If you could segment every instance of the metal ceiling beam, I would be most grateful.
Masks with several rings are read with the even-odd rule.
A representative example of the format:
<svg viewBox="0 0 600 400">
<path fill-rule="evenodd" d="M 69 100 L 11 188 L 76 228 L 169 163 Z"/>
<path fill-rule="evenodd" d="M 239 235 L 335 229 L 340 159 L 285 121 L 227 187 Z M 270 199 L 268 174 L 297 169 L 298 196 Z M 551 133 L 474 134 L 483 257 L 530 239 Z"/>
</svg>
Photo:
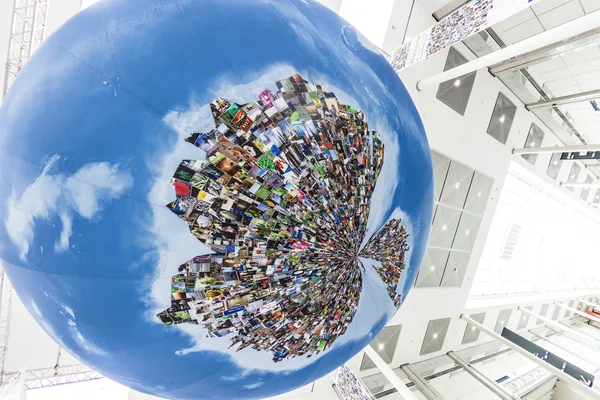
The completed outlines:
<svg viewBox="0 0 600 400">
<path fill-rule="evenodd" d="M 588 301 L 584 299 L 578 299 L 578 301 L 591 307 L 600 307 L 598 304 Z"/>
<path fill-rule="evenodd" d="M 587 47 L 593 46 L 597 46 L 597 42 L 600 37 L 600 27 L 552 44 L 535 50 L 512 59 L 507 60 L 490 68 L 490 72 L 495 76 L 503 72 L 511 71 L 516 71 L 537 64 L 547 61 L 558 56 L 570 53 L 576 51 L 581 51 Z"/>
<path fill-rule="evenodd" d="M 577 338 L 577 340 L 584 342 L 583 344 L 595 350 L 600 350 L 600 339 L 586 335 L 586 334 L 562 324 L 540 315 L 533 312 L 523 307 L 519 306 L 517 309 L 523 313 L 528 315 L 541 321 L 547 325 L 555 328 L 561 331 L 560 333 L 568 337 Z"/>
<path fill-rule="evenodd" d="M 572 308 L 560 303 L 554 303 L 554 304 L 560 307 L 568 310 L 575 314 L 588 319 L 588 320 L 593 321 L 600 324 L 600 318 L 595 317 L 591 315 L 585 313 L 579 310 Z"/>
<path fill-rule="evenodd" d="M 371 360 L 397 391 L 400 396 L 402 400 L 418 400 L 414 393 L 409 389 L 389 366 L 373 348 L 373 347 L 368 344 L 364 350 L 368 356 Z"/>
<path fill-rule="evenodd" d="M 423 377 L 415 371 L 407 364 L 400 366 L 401 369 L 415 385 L 419 390 L 424 397 L 428 400 L 443 400 L 443 398 Z"/>
<path fill-rule="evenodd" d="M 588 397 L 595 399 L 600 399 L 600 392 L 587 386 L 578 380 L 572 377 L 561 370 L 544 361 L 510 341 L 495 332 L 494 331 L 463 314 L 459 317 L 477 328 L 489 336 L 507 346 L 531 361 L 549 371 L 570 387 L 585 394 Z"/>
<path fill-rule="evenodd" d="M 467 362 L 458 357 L 454 352 L 451 351 L 446 354 L 458 364 L 463 367 L 466 372 L 503 400 L 520 400 L 520 397 L 516 396 L 506 392 L 499 386 L 494 382 L 485 377 L 481 372 L 474 368 Z"/>
<path fill-rule="evenodd" d="M 441 83 L 498 63 L 514 57 L 522 55 L 545 46 L 551 45 L 561 41 L 568 37 L 572 37 L 597 28 L 600 26 L 600 10 L 596 11 L 534 36 L 511 45 L 503 49 L 494 52 L 441 73 L 422 80 L 417 83 L 417 90 L 423 90 L 437 87 Z"/>
<path fill-rule="evenodd" d="M 526 104 L 525 107 L 529 110 L 538 109 L 540 108 L 551 107 L 588 101 L 600 98 L 600 90 L 591 91 L 570 95 L 556 98 L 549 100 Z"/>
</svg>

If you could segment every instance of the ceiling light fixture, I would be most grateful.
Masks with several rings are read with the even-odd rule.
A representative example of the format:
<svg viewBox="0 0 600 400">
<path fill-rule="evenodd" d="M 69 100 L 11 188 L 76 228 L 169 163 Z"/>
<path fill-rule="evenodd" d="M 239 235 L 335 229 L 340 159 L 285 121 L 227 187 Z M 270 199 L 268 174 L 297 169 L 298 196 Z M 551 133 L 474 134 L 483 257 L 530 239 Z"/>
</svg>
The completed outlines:
<svg viewBox="0 0 600 400">
<path fill-rule="evenodd" d="M 461 83 L 460 79 L 456 79 L 454 83 L 454 85 L 455 87 L 459 87 Z"/>
<path fill-rule="evenodd" d="M 499 117 L 499 121 L 502 125 L 504 123 L 506 118 L 504 114 Z"/>
</svg>

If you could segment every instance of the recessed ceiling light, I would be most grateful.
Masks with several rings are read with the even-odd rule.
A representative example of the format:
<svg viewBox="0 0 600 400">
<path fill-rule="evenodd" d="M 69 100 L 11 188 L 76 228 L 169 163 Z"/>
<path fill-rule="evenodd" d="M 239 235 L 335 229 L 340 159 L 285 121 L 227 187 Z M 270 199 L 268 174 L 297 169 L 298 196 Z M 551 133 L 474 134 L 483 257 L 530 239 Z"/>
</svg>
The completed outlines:
<svg viewBox="0 0 600 400">
<path fill-rule="evenodd" d="M 432 265 L 430 268 L 431 271 L 435 271 L 436 268 L 435 265 Z"/>
<path fill-rule="evenodd" d="M 454 185 L 456 189 L 460 188 L 460 183 L 458 182 Z"/>
<path fill-rule="evenodd" d="M 468 235 L 470 234 L 470 230 L 468 228 L 465 232 L 465 235 L 469 236 Z"/>
<path fill-rule="evenodd" d="M 475 331 L 476 329 L 475 325 L 474 327 L 473 325 L 471 328 L 471 331 Z"/>
<path fill-rule="evenodd" d="M 456 79 L 454 82 L 454 86 L 457 87 L 459 87 L 461 83 L 460 79 Z"/>
<path fill-rule="evenodd" d="M 504 114 L 499 117 L 499 122 L 503 124 L 504 123 L 506 118 Z"/>
<path fill-rule="evenodd" d="M 448 227 L 447 226 L 445 223 L 442 227 L 442 230 L 445 231 L 446 231 Z"/>
<path fill-rule="evenodd" d="M 530 147 L 535 147 L 536 143 L 534 142 L 533 141 L 530 145 Z"/>
<path fill-rule="evenodd" d="M 383 344 L 379 344 L 378 347 L 379 351 L 383 350 L 385 347 L 385 345 Z"/>
<path fill-rule="evenodd" d="M 436 333 L 435 333 L 432 335 L 433 339 L 437 339 L 438 338 L 438 334 Z"/>
</svg>

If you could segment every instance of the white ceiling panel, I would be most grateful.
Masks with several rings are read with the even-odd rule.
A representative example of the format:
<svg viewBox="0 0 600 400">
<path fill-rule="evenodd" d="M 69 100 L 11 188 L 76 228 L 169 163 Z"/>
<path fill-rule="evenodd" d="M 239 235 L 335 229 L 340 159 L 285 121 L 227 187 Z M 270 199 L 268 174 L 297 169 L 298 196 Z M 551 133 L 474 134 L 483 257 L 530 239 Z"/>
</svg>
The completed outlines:
<svg viewBox="0 0 600 400">
<path fill-rule="evenodd" d="M 566 104 L 559 107 L 563 112 L 567 112 L 575 118 L 580 118 L 584 119 L 597 114 L 592 107 L 588 102 L 576 103 L 585 106 L 574 109 L 569 109 Z"/>
<path fill-rule="evenodd" d="M 499 34 L 502 39 L 507 45 L 516 43 L 523 40 L 543 32 L 544 28 L 538 19 L 532 19 L 524 23 L 516 26 L 506 31 L 499 33 Z"/>
<path fill-rule="evenodd" d="M 565 5 L 565 0 L 544 0 L 532 5 L 531 8 L 535 13 L 535 14 L 540 15 L 550 11 L 563 5 Z"/>
<path fill-rule="evenodd" d="M 597 70 L 592 72 L 589 72 L 581 74 L 576 75 L 574 76 L 577 82 L 580 83 L 586 83 L 596 81 L 600 79 L 600 76 Z"/>
<path fill-rule="evenodd" d="M 552 71 L 558 69 L 565 67 L 566 65 L 562 58 L 554 58 L 547 61 L 527 67 L 531 74 L 539 74 Z"/>
<path fill-rule="evenodd" d="M 575 86 L 570 86 L 565 88 L 559 89 L 551 90 L 552 95 L 555 97 L 560 97 L 567 96 L 573 94 L 580 93 L 581 91 L 580 87 L 577 85 L 573 85 Z M 562 125 L 563 121 L 558 117 L 556 117 L 557 122 Z"/>
<path fill-rule="evenodd" d="M 560 108 L 563 112 L 567 111 L 572 112 L 585 111 L 589 109 L 591 109 L 591 105 L 589 103 L 585 102 L 578 102 L 580 103 L 576 103 L 561 105 Z"/>
<path fill-rule="evenodd" d="M 599 9 L 600 9 L 600 1 L 596 0 L 580 0 L 581 4 L 583 7 L 586 13 L 590 13 Z"/>
<path fill-rule="evenodd" d="M 538 16 L 538 18 L 546 30 L 548 30 L 585 15 L 585 14 L 578 0 L 572 0 L 572 1 L 564 4 Z M 543 4 L 544 2 L 539 3 Z"/>
<path fill-rule="evenodd" d="M 566 78 L 573 76 L 570 71 L 567 67 L 562 68 L 546 72 L 539 74 L 532 74 L 538 82 L 548 82 Z"/>
<path fill-rule="evenodd" d="M 582 49 L 578 51 L 574 51 L 566 54 L 561 57 L 568 66 L 579 64 L 593 59 L 600 58 L 600 47 L 596 46 L 591 47 L 587 47 Z"/>
<path fill-rule="evenodd" d="M 526 8 L 520 12 L 500 22 L 493 27 L 496 32 L 504 32 L 512 28 L 522 24 L 532 19 L 536 18 L 536 16 L 530 8 Z"/>
<path fill-rule="evenodd" d="M 582 90 L 583 91 L 587 92 L 588 91 L 599 90 L 600 88 L 600 80 L 597 80 L 595 81 L 584 83 L 579 84 Z"/>
<path fill-rule="evenodd" d="M 568 77 L 561 79 L 545 82 L 544 83 L 553 91 L 570 87 L 575 86 L 577 85 L 577 81 L 572 76 L 568 76 Z"/>
<path fill-rule="evenodd" d="M 600 70 L 600 58 L 596 58 L 585 62 L 576 64 L 569 67 L 574 75 L 577 75 L 589 72 L 597 71 Z"/>
</svg>

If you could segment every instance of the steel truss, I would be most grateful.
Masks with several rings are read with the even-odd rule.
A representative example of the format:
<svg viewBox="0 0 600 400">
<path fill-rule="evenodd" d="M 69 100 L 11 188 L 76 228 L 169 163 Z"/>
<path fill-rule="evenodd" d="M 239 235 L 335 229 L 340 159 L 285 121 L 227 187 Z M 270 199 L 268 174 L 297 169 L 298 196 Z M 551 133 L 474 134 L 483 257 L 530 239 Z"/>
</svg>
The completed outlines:
<svg viewBox="0 0 600 400">
<path fill-rule="evenodd" d="M 4 270 L 0 265 L 0 385 L 6 382 L 4 374 L 4 368 L 7 351 L 10 320 L 10 315 L 12 300 L 12 295 L 13 289 Z"/>
<path fill-rule="evenodd" d="M 60 366 L 49 368 L 30 370 L 23 372 L 18 372 L 6 374 L 2 376 L 4 382 L 9 382 L 16 376 L 20 374 L 24 374 L 25 387 L 28 389 L 35 389 L 66 384 L 82 382 L 104 378 L 102 375 L 81 364 L 76 365 Z"/>
<path fill-rule="evenodd" d="M 4 97 L 20 71 L 31 56 L 44 40 L 49 2 L 51 0 L 14 0 L 13 7 L 13 15 L 6 67 L 6 71 L 2 97 Z"/>
</svg>

